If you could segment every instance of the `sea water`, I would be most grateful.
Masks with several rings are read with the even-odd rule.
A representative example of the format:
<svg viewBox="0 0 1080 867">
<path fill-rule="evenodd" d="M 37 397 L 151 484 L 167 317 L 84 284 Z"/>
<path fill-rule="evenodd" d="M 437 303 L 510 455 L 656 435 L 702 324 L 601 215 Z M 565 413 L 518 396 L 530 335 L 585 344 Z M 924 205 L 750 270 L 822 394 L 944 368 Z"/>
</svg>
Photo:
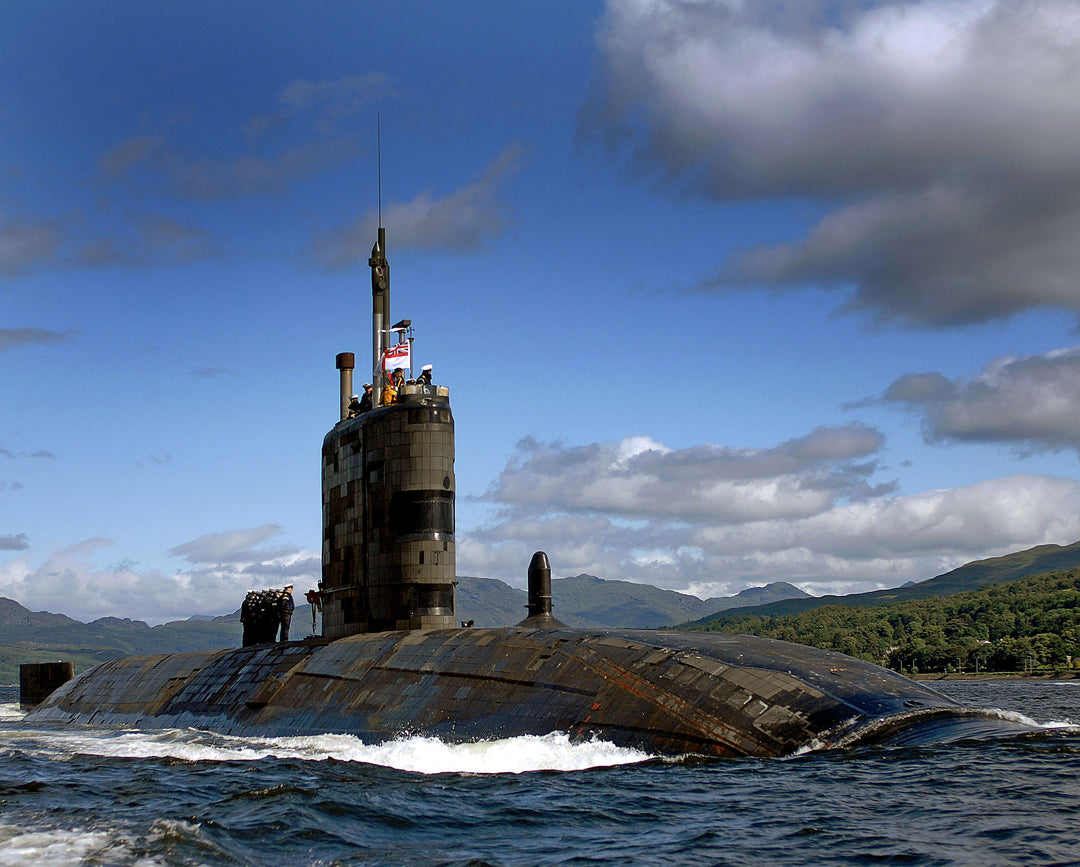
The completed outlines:
<svg viewBox="0 0 1080 867">
<path fill-rule="evenodd" d="M 17 690 L 0 690 L 0 865 L 469 865 L 855 865 L 1080 864 L 1080 681 L 950 681 L 934 685 L 970 706 L 994 708 L 1038 722 L 1037 733 L 995 740 L 911 748 L 869 748 L 813 752 L 785 759 L 669 760 L 597 743 L 571 744 L 560 734 L 460 745 L 419 737 L 366 745 L 354 737 L 236 738 L 189 730 L 143 731 L 29 724 L 17 707 Z"/>
</svg>

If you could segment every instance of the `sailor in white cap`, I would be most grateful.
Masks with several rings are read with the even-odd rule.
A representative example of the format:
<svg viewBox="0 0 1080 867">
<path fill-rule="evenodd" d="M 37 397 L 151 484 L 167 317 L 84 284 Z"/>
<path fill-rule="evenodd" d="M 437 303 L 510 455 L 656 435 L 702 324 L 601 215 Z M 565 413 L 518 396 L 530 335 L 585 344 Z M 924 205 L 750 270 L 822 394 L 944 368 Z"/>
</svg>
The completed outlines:
<svg viewBox="0 0 1080 867">
<path fill-rule="evenodd" d="M 360 400 L 357 394 L 350 395 L 351 396 L 347 414 L 347 418 L 352 419 L 359 415 L 362 411 Z"/>
</svg>

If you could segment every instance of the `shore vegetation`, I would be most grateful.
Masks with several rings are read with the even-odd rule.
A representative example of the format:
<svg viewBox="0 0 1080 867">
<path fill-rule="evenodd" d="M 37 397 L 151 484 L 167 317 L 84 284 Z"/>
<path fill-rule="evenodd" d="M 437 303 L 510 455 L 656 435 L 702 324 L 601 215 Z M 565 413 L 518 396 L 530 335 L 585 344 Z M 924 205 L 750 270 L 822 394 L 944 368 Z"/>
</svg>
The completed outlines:
<svg viewBox="0 0 1080 867">
<path fill-rule="evenodd" d="M 864 607 L 830 605 L 791 615 L 739 615 L 737 611 L 728 612 L 722 624 L 706 624 L 701 628 L 773 638 L 840 652 L 911 674 L 935 672 L 1022 672 L 1036 674 L 1064 672 L 1080 665 L 1080 568 L 1035 576 L 957 594 Z"/>
</svg>

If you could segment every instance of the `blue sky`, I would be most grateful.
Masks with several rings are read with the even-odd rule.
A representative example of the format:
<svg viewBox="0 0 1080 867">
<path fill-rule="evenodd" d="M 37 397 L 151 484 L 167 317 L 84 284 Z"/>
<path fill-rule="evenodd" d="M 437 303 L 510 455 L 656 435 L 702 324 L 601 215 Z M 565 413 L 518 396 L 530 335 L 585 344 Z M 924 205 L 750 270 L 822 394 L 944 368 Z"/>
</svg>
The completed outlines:
<svg viewBox="0 0 1080 867">
<path fill-rule="evenodd" d="M 1076 335 L 1080 296 L 1080 5 L 1074 2 L 772 3 L 566 0 L 540 3 L 6 3 L 0 9 L 0 596 L 83 619 L 112 615 L 158 621 L 234 610 L 249 587 L 316 582 L 320 552 L 319 446 L 337 414 L 336 352 L 369 356 L 370 284 L 366 265 L 378 217 L 377 128 L 382 129 L 382 210 L 392 271 L 392 317 L 414 320 L 416 355 L 450 391 L 457 424 L 458 572 L 522 583 L 531 551 L 546 549 L 557 577 L 583 572 L 713 596 L 783 579 L 814 593 L 863 591 L 926 578 L 973 559 L 1080 538 L 1080 349 Z"/>
</svg>

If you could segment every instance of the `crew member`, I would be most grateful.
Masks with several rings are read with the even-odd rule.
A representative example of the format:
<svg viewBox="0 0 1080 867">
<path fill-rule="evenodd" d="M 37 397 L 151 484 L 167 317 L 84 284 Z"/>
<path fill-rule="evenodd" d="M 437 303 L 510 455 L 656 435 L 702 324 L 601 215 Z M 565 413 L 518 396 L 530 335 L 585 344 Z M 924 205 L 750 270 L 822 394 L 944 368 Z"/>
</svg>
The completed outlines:
<svg viewBox="0 0 1080 867">
<path fill-rule="evenodd" d="M 284 642 L 288 641 L 289 632 L 291 620 L 295 605 L 292 594 L 293 584 L 287 584 L 282 595 L 280 603 L 280 641 Z"/>
<path fill-rule="evenodd" d="M 381 406 L 388 406 L 393 404 L 396 400 L 397 392 L 390 372 L 384 373 L 384 383 L 380 402 Z"/>
<path fill-rule="evenodd" d="M 421 375 L 417 378 L 417 383 L 421 388 L 424 394 L 429 394 L 434 393 L 434 389 L 432 385 L 432 364 L 423 366 Z"/>
<path fill-rule="evenodd" d="M 372 404 L 373 384 L 369 382 L 370 383 L 364 383 L 363 387 L 364 393 L 359 402 L 359 412 L 361 413 L 366 412 L 372 409 Z"/>
<path fill-rule="evenodd" d="M 356 417 L 363 411 L 359 396 L 353 393 L 348 409 L 347 418 L 351 419 Z"/>
<path fill-rule="evenodd" d="M 246 594 L 240 610 L 240 619 L 243 626 L 242 646 L 247 647 L 257 643 L 255 604 L 255 594 L 253 591 Z"/>
</svg>

